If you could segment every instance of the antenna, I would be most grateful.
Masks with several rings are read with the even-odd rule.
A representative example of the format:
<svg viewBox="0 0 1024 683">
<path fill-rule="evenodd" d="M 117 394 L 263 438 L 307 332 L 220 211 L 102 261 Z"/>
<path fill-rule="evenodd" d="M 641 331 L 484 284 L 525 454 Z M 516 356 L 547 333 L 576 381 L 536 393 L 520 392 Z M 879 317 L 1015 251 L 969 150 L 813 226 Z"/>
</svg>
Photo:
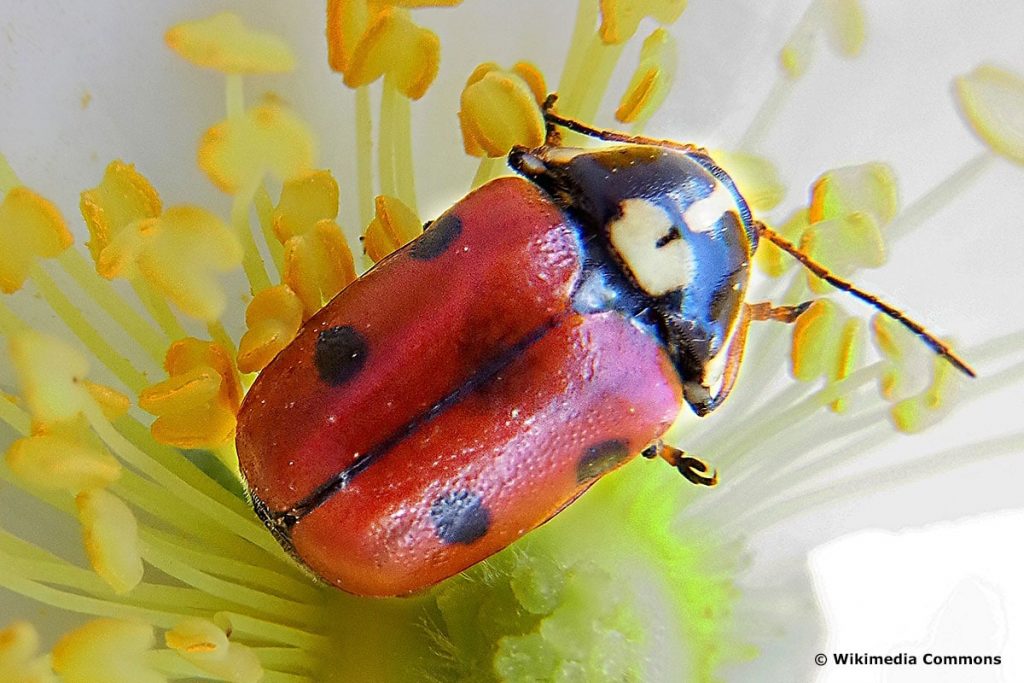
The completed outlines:
<svg viewBox="0 0 1024 683">
<path fill-rule="evenodd" d="M 759 222 L 755 222 L 761 236 L 789 254 L 817 277 L 867 303 L 889 317 L 897 321 L 916 335 L 937 354 L 946 360 L 961 372 L 970 377 L 976 377 L 976 373 L 949 346 L 932 335 L 921 325 L 909 318 L 900 311 L 873 295 L 858 288 L 851 283 L 834 275 L 826 268 L 802 252 L 791 242 Z"/>
</svg>

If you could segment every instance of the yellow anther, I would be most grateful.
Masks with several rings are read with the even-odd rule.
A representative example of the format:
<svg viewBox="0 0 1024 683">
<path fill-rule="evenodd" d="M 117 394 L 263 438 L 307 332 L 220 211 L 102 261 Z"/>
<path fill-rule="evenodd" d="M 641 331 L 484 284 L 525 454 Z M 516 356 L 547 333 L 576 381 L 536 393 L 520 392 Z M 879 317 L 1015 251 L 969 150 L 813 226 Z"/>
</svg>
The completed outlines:
<svg viewBox="0 0 1024 683">
<path fill-rule="evenodd" d="M 534 64 L 524 61 L 520 61 L 513 65 L 510 71 L 522 78 L 529 88 L 538 104 L 543 104 L 549 94 L 543 73 Z"/>
<path fill-rule="evenodd" d="M 832 384 L 838 382 L 850 375 L 859 363 L 862 356 L 864 324 L 859 318 L 851 318 L 843 324 L 838 336 L 835 358 L 827 373 L 827 383 Z M 843 412 L 847 406 L 847 398 L 841 397 L 830 403 L 830 407 L 835 413 Z"/>
<path fill-rule="evenodd" d="M 40 434 L 14 441 L 7 453 L 6 460 L 11 471 L 23 481 L 41 489 L 62 490 L 75 494 L 88 490 L 105 487 L 117 480 L 121 474 L 121 466 L 117 459 L 104 450 L 63 434 Z"/>
<path fill-rule="evenodd" d="M 0 680 L 11 683 L 57 683 L 57 679 L 50 666 L 47 656 L 38 656 L 39 638 L 38 632 L 29 622 L 15 621 L 0 631 Z"/>
<path fill-rule="evenodd" d="M 381 0 L 385 4 L 399 7 L 412 8 L 435 7 L 453 7 L 461 4 L 464 0 Z"/>
<path fill-rule="evenodd" d="M 197 654 L 207 654 L 214 657 L 223 656 L 227 649 L 229 642 L 226 634 L 220 627 L 208 620 L 199 618 L 187 618 L 180 621 L 170 630 L 165 633 L 165 642 L 169 648 L 182 652 Z"/>
<path fill-rule="evenodd" d="M 674 80 L 677 60 L 675 41 L 667 30 L 659 27 L 646 38 L 641 49 L 638 66 L 626 91 L 623 95 L 615 114 L 617 120 L 624 123 L 644 122 L 661 106 L 672 86 Z"/>
<path fill-rule="evenodd" d="M 0 292 L 11 293 L 20 289 L 36 259 L 54 257 L 69 247 L 74 240 L 56 206 L 52 202 L 24 186 L 11 189 L 0 202 Z"/>
<path fill-rule="evenodd" d="M 89 406 L 93 400 L 83 380 L 89 369 L 89 363 L 85 356 L 63 341 L 32 330 L 23 330 L 10 337 L 10 358 L 35 426 L 44 427 L 73 419 Z"/>
<path fill-rule="evenodd" d="M 788 77 L 792 79 L 799 79 L 805 72 L 812 58 L 815 37 L 821 31 L 825 32 L 829 43 L 833 50 L 845 57 L 852 58 L 859 54 L 863 46 L 866 36 L 864 12 L 859 0 L 818 0 L 809 9 L 804 19 L 782 49 L 779 56 L 781 66 Z"/>
<path fill-rule="evenodd" d="M 139 404 L 144 410 L 158 416 L 151 428 L 154 438 L 163 443 L 185 448 L 211 447 L 221 445 L 234 437 L 235 418 L 241 399 L 241 388 L 230 358 L 226 350 L 218 344 L 187 337 L 172 344 L 167 353 L 165 364 L 170 379 L 147 388 L 141 393 Z"/>
<path fill-rule="evenodd" d="M 828 373 L 829 369 L 836 366 L 837 349 L 835 339 L 839 326 L 839 313 L 836 305 L 827 300 L 816 300 L 797 320 L 793 325 L 791 354 L 791 367 L 793 375 L 800 381 L 811 381 Z"/>
<path fill-rule="evenodd" d="M 166 683 L 167 678 L 147 665 L 147 655 L 155 643 L 155 639 L 152 626 L 141 621 L 113 619 L 99 619 L 89 622 L 63 636 L 54 647 L 52 655 L 54 669 L 65 683 Z"/>
<path fill-rule="evenodd" d="M 794 80 L 799 79 L 806 71 L 813 56 L 814 38 L 814 33 L 808 30 L 798 30 L 784 45 L 779 54 L 779 63 L 787 77 Z"/>
<path fill-rule="evenodd" d="M 320 221 L 306 234 L 290 238 L 285 245 L 283 280 L 302 301 L 306 317 L 311 316 L 355 279 L 354 261 L 347 242 L 338 225 L 332 220 L 326 219 Z"/>
<path fill-rule="evenodd" d="M 730 152 L 715 150 L 710 154 L 722 168 L 726 170 L 734 181 L 749 205 L 756 213 L 770 210 L 779 204 L 785 195 L 786 189 L 773 163 L 766 158 L 744 152 Z"/>
<path fill-rule="evenodd" d="M 355 278 L 354 262 L 346 240 L 334 220 L 338 213 L 338 185 L 329 171 L 318 171 L 284 183 L 280 200 L 273 213 L 274 233 L 285 248 L 283 279 L 302 302 L 307 317 L 313 314 Z"/>
<path fill-rule="evenodd" d="M 133 222 L 158 216 L 162 209 L 159 195 L 146 178 L 135 169 L 134 165 L 115 160 L 108 164 L 101 182 L 97 187 L 82 192 L 80 196 L 80 210 L 92 237 L 86 245 L 97 262 L 102 251 L 118 233 Z"/>
<path fill-rule="evenodd" d="M 226 306 L 226 296 L 215 275 L 234 269 L 241 263 L 242 248 L 234 234 L 217 216 L 202 208 L 190 206 L 170 207 L 159 217 L 135 222 L 120 232 L 101 253 L 97 266 L 98 273 L 107 278 L 140 276 L 188 315 L 207 321 L 217 320 Z"/>
<path fill-rule="evenodd" d="M 254 30 L 246 26 L 238 16 L 229 12 L 223 12 L 201 20 L 177 24 L 165 33 L 165 43 L 183 58 L 197 66 L 214 69 L 226 73 L 280 73 L 292 70 L 295 65 L 295 58 L 286 42 L 274 34 Z"/>
<path fill-rule="evenodd" d="M 198 366 L 148 388 L 142 391 L 139 398 L 140 407 L 153 414 L 160 415 L 179 413 L 207 404 L 217 396 L 221 388 L 222 378 L 214 369 L 207 366 Z"/>
<path fill-rule="evenodd" d="M 370 84 L 385 75 L 406 97 L 415 100 L 421 98 L 437 75 L 440 61 L 440 42 L 436 34 L 413 23 L 404 11 L 387 8 L 374 17 L 354 48 L 344 73 L 344 83 L 352 88 Z"/>
<path fill-rule="evenodd" d="M 224 631 L 214 623 L 201 618 L 189 618 L 180 622 L 165 635 L 167 645 L 190 663 L 219 680 L 230 681 L 236 683 L 256 683 L 262 678 L 263 670 L 254 652 L 248 647 L 229 641 Z"/>
<path fill-rule="evenodd" d="M 601 40 L 608 44 L 619 44 L 627 41 L 635 34 L 641 21 L 646 17 L 652 17 L 663 26 L 676 21 L 687 5 L 687 0 L 600 0 L 601 22 L 599 32 Z"/>
<path fill-rule="evenodd" d="M 0 630 L 0 670 L 14 663 L 27 661 L 37 653 L 39 645 L 39 634 L 31 623 L 22 621 L 17 621 Z"/>
<path fill-rule="evenodd" d="M 244 190 L 252 190 L 265 175 L 269 174 L 283 181 L 308 173 L 313 168 L 315 149 L 313 136 L 306 123 L 280 104 L 269 102 L 249 109 L 241 116 L 225 120 L 209 129 L 202 137 L 198 151 L 198 165 L 221 191 L 234 194 Z"/>
<path fill-rule="evenodd" d="M 897 402 L 911 397 L 925 390 L 934 355 L 922 345 L 917 337 L 887 316 L 876 314 L 871 318 L 871 332 L 876 349 L 888 363 L 880 378 L 880 392 L 885 399 L 891 402 Z"/>
<path fill-rule="evenodd" d="M 83 384 L 93 399 L 100 407 L 104 415 L 108 420 L 113 421 L 126 414 L 130 407 L 130 400 L 128 396 L 107 386 L 86 380 Z"/>
<path fill-rule="evenodd" d="M 843 218 L 854 213 L 867 213 L 872 215 L 880 227 L 888 224 L 899 211 L 898 187 L 895 175 L 886 163 L 867 163 L 830 170 L 819 177 L 812 186 L 809 219 L 811 223 L 832 219 Z"/>
<path fill-rule="evenodd" d="M 291 238 L 309 232 L 320 220 L 327 219 L 333 220 L 337 217 L 339 208 L 339 189 L 336 181 L 328 170 L 320 170 L 303 176 L 291 179 L 284 183 L 278 203 L 273 212 L 273 226 L 275 234 L 283 245 Z"/>
<path fill-rule="evenodd" d="M 876 268 L 886 263 L 887 249 L 875 218 L 869 213 L 852 213 L 843 218 L 828 220 L 812 224 L 804 233 L 800 245 L 801 251 L 820 263 L 824 264 L 837 275 L 844 276 L 861 267 Z M 817 293 L 827 293 L 832 287 L 809 272 L 807 276 L 809 287 Z"/>
<path fill-rule="evenodd" d="M 866 39 L 866 23 L 864 11 L 859 0 L 823 0 L 822 5 L 825 31 L 832 48 L 840 54 L 847 57 L 856 57 L 860 52 Z"/>
<path fill-rule="evenodd" d="M 491 62 L 477 67 L 469 77 L 461 95 L 459 117 L 466 153 L 475 156 L 502 157 L 515 145 L 534 147 L 540 146 L 545 140 L 545 124 L 539 100 L 535 92 L 536 84 L 531 85 L 521 74 L 525 69 L 504 70 Z"/>
<path fill-rule="evenodd" d="M 977 136 L 995 152 L 1019 164 L 1024 163 L 1024 79 L 1012 72 L 990 64 L 983 64 L 965 76 L 958 77 L 955 82 L 955 91 L 961 112 Z"/>
<path fill-rule="evenodd" d="M 795 260 L 773 244 L 767 240 L 760 240 L 754 258 L 755 262 L 764 273 L 771 277 L 779 277 L 796 264 Z M 798 242 L 800 236 L 808 227 L 808 213 L 806 207 L 794 211 L 780 227 L 773 229 L 791 242 Z"/>
<path fill-rule="evenodd" d="M 281 285 L 260 291 L 253 299 L 246 311 L 247 330 L 240 341 L 238 356 L 238 367 L 244 373 L 256 372 L 262 369 L 286 346 L 293 340 L 303 320 L 304 312 L 301 300 L 287 285 Z"/>
<path fill-rule="evenodd" d="M 375 198 L 375 215 L 364 235 L 363 246 L 366 253 L 375 263 L 421 234 L 423 226 L 418 216 L 398 198 L 384 195 Z"/>
<path fill-rule="evenodd" d="M 932 377 L 930 385 L 920 394 L 901 400 L 894 405 L 891 411 L 891 419 L 895 427 L 904 433 L 917 433 L 941 420 L 952 408 L 954 394 L 964 380 L 960 374 L 942 358 L 932 357 Z"/>
<path fill-rule="evenodd" d="M 328 52 L 328 62 L 331 69 L 344 74 L 348 72 L 355 49 L 370 23 L 372 17 L 381 10 L 374 4 L 373 8 L 367 0 L 327 0 L 326 33 Z"/>
<path fill-rule="evenodd" d="M 142 580 L 143 566 L 138 543 L 138 528 L 134 513 L 120 498 L 103 489 L 93 489 L 81 493 L 75 498 L 78 515 L 83 531 L 84 547 L 94 571 L 118 594 L 124 594 L 130 591 Z"/>
</svg>

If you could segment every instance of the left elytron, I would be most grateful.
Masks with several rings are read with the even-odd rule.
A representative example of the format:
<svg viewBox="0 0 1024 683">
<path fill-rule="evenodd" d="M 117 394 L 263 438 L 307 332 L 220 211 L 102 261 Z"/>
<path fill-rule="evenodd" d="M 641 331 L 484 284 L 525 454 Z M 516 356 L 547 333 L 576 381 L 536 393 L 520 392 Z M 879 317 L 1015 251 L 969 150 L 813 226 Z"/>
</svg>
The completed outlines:
<svg viewBox="0 0 1024 683">
<path fill-rule="evenodd" d="M 972 373 L 948 348 L 886 304 L 834 277 L 754 219 L 732 180 L 701 148 L 596 130 L 556 114 L 546 107 L 549 135 L 544 147 L 511 151 L 509 165 L 525 178 L 498 178 L 470 194 L 427 227 L 424 234 L 359 278 L 305 324 L 295 341 L 270 362 L 246 396 L 238 420 L 237 449 L 256 510 L 284 547 L 319 576 L 345 590 L 364 595 L 399 595 L 425 588 L 493 554 L 552 517 L 605 474 L 639 453 L 665 458 L 692 482 L 710 485 L 716 481 L 706 464 L 659 440 L 685 402 L 700 416 L 714 410 L 731 392 L 741 361 L 749 323 L 758 320 L 794 321 L 807 307 L 745 302 L 751 259 L 761 237 L 777 243 L 818 275 L 901 321 L 963 372 Z M 561 147 L 555 125 L 623 144 L 594 151 Z"/>
</svg>

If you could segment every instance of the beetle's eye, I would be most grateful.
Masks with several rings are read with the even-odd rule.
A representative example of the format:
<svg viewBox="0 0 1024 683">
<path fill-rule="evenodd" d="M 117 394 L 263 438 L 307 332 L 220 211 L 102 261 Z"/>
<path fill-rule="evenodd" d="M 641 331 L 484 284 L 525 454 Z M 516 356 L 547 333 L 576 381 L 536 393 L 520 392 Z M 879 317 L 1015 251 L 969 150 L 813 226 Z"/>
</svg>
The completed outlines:
<svg viewBox="0 0 1024 683">
<path fill-rule="evenodd" d="M 680 226 L 674 224 L 669 215 L 658 205 L 644 199 L 634 198 L 624 200 L 621 204 L 621 215 L 609 225 L 609 238 L 612 245 L 641 288 L 649 295 L 658 296 L 685 286 L 692 278 L 694 266 L 692 253 Z"/>
</svg>

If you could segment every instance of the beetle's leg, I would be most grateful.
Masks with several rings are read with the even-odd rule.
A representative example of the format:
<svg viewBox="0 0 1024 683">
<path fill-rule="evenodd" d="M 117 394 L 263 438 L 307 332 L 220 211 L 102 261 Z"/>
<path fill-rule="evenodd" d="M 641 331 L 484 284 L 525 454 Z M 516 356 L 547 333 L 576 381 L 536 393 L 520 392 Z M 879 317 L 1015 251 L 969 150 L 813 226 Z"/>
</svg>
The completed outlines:
<svg viewBox="0 0 1024 683">
<path fill-rule="evenodd" d="M 795 322 L 799 316 L 809 308 L 813 301 L 807 301 L 798 305 L 792 306 L 774 306 L 769 302 L 762 302 L 751 304 L 747 304 L 749 317 L 751 321 L 759 321 L 772 320 L 789 324 Z"/>
<path fill-rule="evenodd" d="M 706 149 L 690 144 L 682 143 L 671 140 L 654 138 L 594 127 L 571 118 L 562 116 L 554 112 L 554 106 L 557 99 L 557 93 L 551 93 L 547 98 L 542 107 L 549 137 L 547 142 L 550 146 L 553 127 L 560 126 L 578 133 L 606 141 L 655 146 L 674 149 L 687 153 L 707 156 Z"/>
<path fill-rule="evenodd" d="M 707 463 L 696 457 L 692 456 L 681 450 L 665 443 L 659 438 L 642 451 L 641 455 L 646 458 L 661 457 L 674 467 L 691 483 L 707 486 L 713 486 L 717 484 L 717 471 L 712 471 Z M 712 474 L 707 476 L 708 471 Z"/>
</svg>

